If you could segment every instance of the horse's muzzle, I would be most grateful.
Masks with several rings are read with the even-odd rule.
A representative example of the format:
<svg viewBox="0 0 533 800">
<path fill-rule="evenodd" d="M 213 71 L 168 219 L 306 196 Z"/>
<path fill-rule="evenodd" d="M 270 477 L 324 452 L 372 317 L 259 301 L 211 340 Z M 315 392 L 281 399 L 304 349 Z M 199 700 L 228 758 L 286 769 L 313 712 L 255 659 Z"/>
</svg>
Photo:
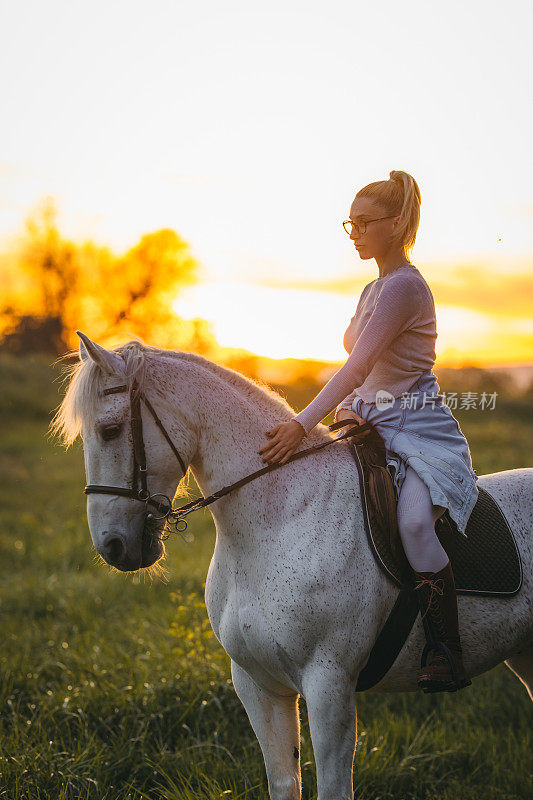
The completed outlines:
<svg viewBox="0 0 533 800">
<path fill-rule="evenodd" d="M 103 558 L 108 564 L 121 571 L 128 572 L 150 567 L 164 555 L 164 546 L 160 538 L 142 533 L 140 546 L 130 547 L 123 536 L 117 533 L 111 533 L 106 536 L 99 551 Z"/>
</svg>

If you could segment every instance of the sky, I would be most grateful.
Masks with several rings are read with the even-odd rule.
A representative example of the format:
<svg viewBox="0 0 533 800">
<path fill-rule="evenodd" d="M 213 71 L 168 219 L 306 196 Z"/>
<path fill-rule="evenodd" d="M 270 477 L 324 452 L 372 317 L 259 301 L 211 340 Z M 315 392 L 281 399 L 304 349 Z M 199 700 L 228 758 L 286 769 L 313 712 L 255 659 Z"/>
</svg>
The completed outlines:
<svg viewBox="0 0 533 800">
<path fill-rule="evenodd" d="M 438 355 L 450 361 L 477 358 L 480 362 L 533 361 L 533 322 L 523 294 L 533 290 L 533 187 L 531 76 L 532 3 L 515 0 L 500 4 L 472 1 L 440 4 L 417 0 L 379 2 L 292 0 L 203 2 L 112 0 L 5 3 L 0 26 L 0 87 L 4 122 L 0 131 L 0 242 L 7 247 L 39 200 L 51 194 L 58 201 L 61 230 L 77 239 L 91 238 L 121 251 L 134 245 L 142 234 L 168 226 L 180 232 L 201 264 L 201 283 L 176 299 L 175 310 L 184 316 L 209 318 L 221 343 L 276 357 L 345 358 L 341 339 L 364 285 L 379 275 L 376 263 L 360 261 L 341 226 L 357 190 L 371 181 L 387 179 L 391 169 L 404 169 L 416 178 L 422 194 L 421 222 L 411 259 L 431 284 L 437 305 Z"/>
</svg>

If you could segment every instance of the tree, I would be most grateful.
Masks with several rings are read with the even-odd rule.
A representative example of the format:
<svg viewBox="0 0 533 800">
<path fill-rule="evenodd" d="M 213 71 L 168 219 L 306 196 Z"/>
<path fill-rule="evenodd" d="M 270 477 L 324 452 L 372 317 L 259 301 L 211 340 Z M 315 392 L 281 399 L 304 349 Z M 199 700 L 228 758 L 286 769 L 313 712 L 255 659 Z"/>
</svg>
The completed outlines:
<svg viewBox="0 0 533 800">
<path fill-rule="evenodd" d="M 16 288 L 12 288 L 0 310 L 4 331 L 4 349 L 22 353 L 27 348 L 49 352 L 55 350 L 60 353 L 66 349 L 68 330 L 75 316 L 77 309 L 79 274 L 76 245 L 60 236 L 56 223 L 56 207 L 52 198 L 46 198 L 34 214 L 26 222 L 26 233 L 15 259 L 15 270 L 19 273 Z"/>
<path fill-rule="evenodd" d="M 9 260 L 9 268 L 17 273 L 16 287 L 5 300 L 0 312 L 3 341 L 1 347 L 16 352 L 41 351 L 61 353 L 78 345 L 76 329 L 86 330 L 95 339 L 102 342 L 133 335 L 157 346 L 191 350 L 207 354 L 216 350 L 217 345 L 205 320 L 182 321 L 173 311 L 172 305 L 180 290 L 198 280 L 198 267 L 186 242 L 173 230 L 165 229 L 144 235 L 135 246 L 122 255 L 116 255 L 109 249 L 90 242 L 77 244 L 64 238 L 57 227 L 57 211 L 53 199 L 47 198 L 27 221 L 25 234 L 15 258 Z"/>
<path fill-rule="evenodd" d="M 138 244 L 119 258 L 108 260 L 100 259 L 94 275 L 95 281 L 87 293 L 103 324 L 102 336 L 107 337 L 126 329 L 148 341 L 156 327 L 162 335 L 162 324 L 176 330 L 178 318 L 172 310 L 172 305 L 180 289 L 197 282 L 198 265 L 192 257 L 188 246 L 177 233 L 169 229 L 163 229 L 143 236 Z"/>
</svg>

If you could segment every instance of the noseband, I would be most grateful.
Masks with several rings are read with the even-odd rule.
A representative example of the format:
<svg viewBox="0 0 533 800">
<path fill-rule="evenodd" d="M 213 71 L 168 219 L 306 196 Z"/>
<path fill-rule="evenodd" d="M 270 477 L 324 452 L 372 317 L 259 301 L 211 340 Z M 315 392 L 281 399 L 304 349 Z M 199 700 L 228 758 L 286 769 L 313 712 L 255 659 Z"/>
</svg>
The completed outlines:
<svg viewBox="0 0 533 800">
<path fill-rule="evenodd" d="M 186 530 L 187 523 L 184 517 L 196 510 L 206 506 L 255 479 L 267 473 L 349 437 L 363 438 L 371 432 L 372 426 L 367 422 L 354 425 L 353 420 L 340 421 L 328 426 L 331 431 L 351 425 L 349 430 L 333 439 L 295 453 L 283 464 L 278 462 L 272 463 L 215 492 L 208 497 L 202 497 L 176 509 L 172 508 L 172 500 L 160 492 L 150 495 L 147 485 L 147 468 L 142 423 L 141 404 L 142 400 L 171 448 L 181 467 L 185 476 L 187 468 L 179 452 L 173 443 L 149 400 L 138 388 L 138 383 L 134 380 L 130 390 L 131 426 L 133 445 L 133 468 L 131 488 L 92 484 L 86 486 L 84 490 L 86 494 L 106 494 L 126 497 L 146 503 L 149 519 L 166 520 L 166 525 L 172 525 L 178 534 Z M 105 396 L 112 394 L 122 393 L 128 390 L 127 384 L 106 389 L 101 393 Z M 169 537 L 161 535 L 162 540 Z"/>
</svg>

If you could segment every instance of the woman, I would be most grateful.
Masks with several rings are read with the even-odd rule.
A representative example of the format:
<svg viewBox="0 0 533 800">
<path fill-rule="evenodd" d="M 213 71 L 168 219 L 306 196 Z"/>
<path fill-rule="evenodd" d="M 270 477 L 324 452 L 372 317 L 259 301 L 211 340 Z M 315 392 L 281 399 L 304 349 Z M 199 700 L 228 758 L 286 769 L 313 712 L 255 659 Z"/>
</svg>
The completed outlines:
<svg viewBox="0 0 533 800">
<path fill-rule="evenodd" d="M 389 180 L 371 183 L 358 192 L 350 209 L 350 219 L 343 224 L 362 260 L 376 259 L 380 275 L 363 289 L 357 309 L 344 336 L 344 345 L 350 357 L 308 406 L 290 421 L 276 426 L 266 434 L 270 441 L 259 450 L 264 461 L 285 463 L 298 448 L 303 438 L 336 407 L 336 420 L 351 419 L 372 424 L 385 441 L 388 468 L 393 476 L 397 499 L 398 526 L 403 546 L 417 581 L 416 586 L 430 657 L 418 676 L 418 685 L 426 691 L 452 691 L 470 685 L 462 660 L 455 585 L 451 564 L 435 532 L 435 521 L 447 508 L 462 535 L 479 493 L 467 441 L 444 399 L 432 368 L 435 362 L 436 322 L 434 299 L 427 282 L 406 255 L 414 245 L 420 218 L 420 191 L 415 179 L 404 171 L 391 171 Z"/>
</svg>

